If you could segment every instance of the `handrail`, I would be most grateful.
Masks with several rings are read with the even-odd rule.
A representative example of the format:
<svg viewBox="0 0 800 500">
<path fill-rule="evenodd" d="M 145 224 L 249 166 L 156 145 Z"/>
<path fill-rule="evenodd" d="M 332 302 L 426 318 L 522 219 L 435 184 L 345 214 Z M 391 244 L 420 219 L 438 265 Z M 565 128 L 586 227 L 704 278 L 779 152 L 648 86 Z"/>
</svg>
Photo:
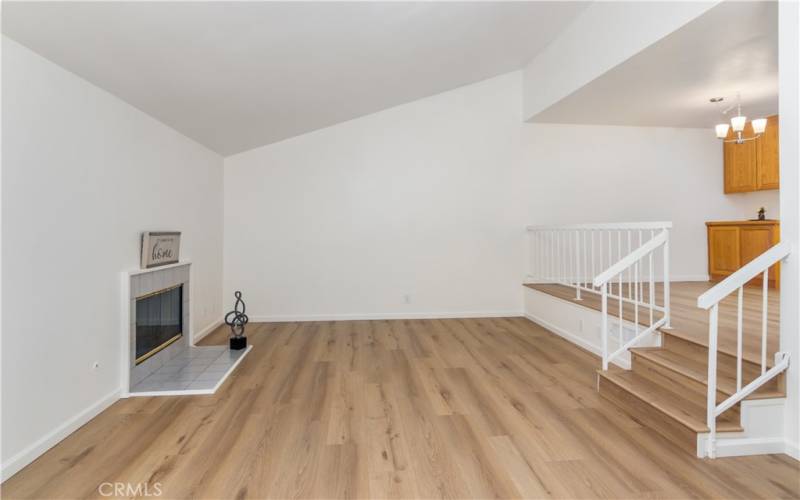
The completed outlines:
<svg viewBox="0 0 800 500">
<path fill-rule="evenodd" d="M 714 416 L 719 416 L 740 401 L 744 399 L 763 385 L 788 367 L 789 361 L 789 354 L 785 352 L 781 352 L 776 355 L 776 364 L 770 369 L 736 393 L 730 396 L 725 400 L 717 405 L 714 412 Z"/>
<path fill-rule="evenodd" d="M 598 230 L 619 230 L 652 229 L 668 229 L 672 228 L 672 222 L 668 221 L 658 221 L 656 222 L 637 222 L 615 223 L 599 223 L 577 224 L 541 225 L 530 225 L 526 227 L 526 231 L 545 230 L 577 230 L 582 229 L 589 230 L 593 229 Z"/>
<path fill-rule="evenodd" d="M 553 284 L 575 288 L 575 300 L 582 300 L 582 293 L 599 294 L 601 299 L 601 333 L 602 369 L 607 370 L 608 364 L 643 339 L 656 333 L 660 329 L 670 329 L 669 237 L 672 221 L 632 222 L 527 226 L 527 280 L 532 283 Z M 658 305 L 656 299 L 656 280 L 664 284 L 659 294 L 663 297 L 662 305 Z M 630 307 L 633 311 L 632 323 L 624 317 Z M 613 311 L 609 311 L 609 299 L 616 300 Z M 655 277 L 663 271 L 663 278 Z M 609 340 L 617 344 L 609 347 Z M 613 315 L 612 323 L 608 318 Z"/>
<path fill-rule="evenodd" d="M 775 356 L 775 365 L 768 370 L 767 366 L 768 292 L 769 268 L 789 255 L 792 249 L 785 243 L 778 243 L 754 259 L 724 280 L 700 296 L 697 301 L 698 307 L 709 311 L 708 363 L 706 419 L 709 430 L 706 447 L 706 455 L 711 458 L 716 457 L 716 420 L 718 416 L 741 401 L 753 392 L 788 368 L 789 352 L 778 352 Z M 719 331 L 719 303 L 731 294 L 738 291 L 737 311 L 736 362 L 736 392 L 717 405 L 717 351 Z M 761 341 L 761 375 L 743 387 L 743 306 L 744 286 L 760 274 L 762 281 Z"/>
<path fill-rule="evenodd" d="M 593 283 L 594 287 L 599 287 L 628 268 L 636 262 L 666 242 L 668 238 L 668 232 L 664 229 L 663 231 L 637 249 L 633 251 L 594 278 Z"/>
<path fill-rule="evenodd" d="M 788 256 L 791 250 L 789 245 L 784 242 L 780 242 L 769 249 L 698 297 L 697 302 L 697 307 L 706 310 L 723 299 L 776 263 Z"/>
<path fill-rule="evenodd" d="M 669 230 L 665 227 L 661 232 L 626 255 L 593 279 L 593 287 L 600 287 L 601 297 L 601 309 L 602 319 L 601 330 L 602 370 L 607 370 L 610 362 L 646 337 L 653 334 L 660 328 L 670 328 L 670 311 L 669 252 Z M 633 299 L 634 310 L 634 323 L 635 334 L 626 342 L 623 335 L 623 325 L 624 321 L 623 310 L 622 290 L 623 285 L 622 276 L 627 271 L 629 275 L 632 269 L 636 284 L 633 288 L 637 298 Z M 608 322 L 609 312 L 608 304 L 609 292 L 609 285 L 613 286 L 615 276 L 619 279 L 617 283 L 620 290 L 618 304 L 618 317 L 619 327 L 617 333 L 617 349 L 609 354 L 609 326 Z M 648 290 L 650 299 L 645 303 L 649 308 L 650 327 L 639 330 L 639 314 L 640 294 L 644 295 L 644 290 L 639 288 L 639 271 L 640 261 L 649 258 L 650 273 Z M 652 271 L 652 256 L 660 247 L 664 253 L 663 266 L 663 296 L 664 304 L 663 308 L 659 308 L 664 315 L 656 321 L 652 312 L 656 310 L 654 288 L 654 275 Z"/>
</svg>

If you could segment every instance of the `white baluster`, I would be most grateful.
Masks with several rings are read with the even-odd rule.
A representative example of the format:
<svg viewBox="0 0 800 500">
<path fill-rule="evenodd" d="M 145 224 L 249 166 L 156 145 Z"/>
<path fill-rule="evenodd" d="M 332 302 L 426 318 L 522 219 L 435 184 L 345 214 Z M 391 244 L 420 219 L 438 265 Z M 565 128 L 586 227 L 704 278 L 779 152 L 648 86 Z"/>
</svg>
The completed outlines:
<svg viewBox="0 0 800 500">
<path fill-rule="evenodd" d="M 592 249 L 592 275 L 588 277 L 590 280 L 594 280 L 595 275 L 594 268 L 594 229 L 590 229 L 589 232 L 589 237 L 590 235 L 592 241 L 590 245 Z M 592 288 L 594 291 L 594 281 L 592 281 Z"/>
<path fill-rule="evenodd" d="M 707 399 L 707 424 L 709 428 L 707 454 L 709 458 L 715 458 L 716 418 L 715 413 L 716 409 L 717 359 L 717 336 L 718 314 L 718 304 L 714 304 L 710 310 L 709 327 L 709 346 Z"/>
<path fill-rule="evenodd" d="M 605 266 L 605 268 L 611 267 L 613 264 L 612 241 L 612 231 L 608 229 L 607 233 L 608 243 L 608 262 Z M 613 288 L 610 288 L 609 292 L 613 297 Z"/>
<path fill-rule="evenodd" d="M 762 341 L 761 350 L 761 374 L 763 375 L 766 371 L 767 347 L 767 326 L 768 304 L 768 267 L 762 274 L 762 332 L 761 343 Z"/>
<path fill-rule="evenodd" d="M 567 260 L 564 255 L 566 246 L 564 242 L 565 231 L 559 231 L 559 256 L 561 264 L 560 269 L 559 283 L 564 284 L 567 273 L 566 270 L 566 266 Z"/>
<path fill-rule="evenodd" d="M 628 298 L 631 299 L 633 298 L 632 289 L 632 274 L 633 270 L 631 266 L 628 269 Z M 627 254 L 631 254 L 631 230 L 627 230 Z"/>
<path fill-rule="evenodd" d="M 654 311 L 653 309 L 655 300 L 654 285 L 653 258 L 653 251 L 648 255 L 649 261 L 648 269 L 649 271 L 649 326 L 652 326 L 654 321 Z"/>
<path fill-rule="evenodd" d="M 544 282 L 544 279 L 546 272 L 545 266 L 546 262 L 546 252 L 545 248 L 544 232 L 538 232 L 537 236 L 539 255 L 539 266 L 541 282 Z"/>
<path fill-rule="evenodd" d="M 618 348 L 623 345 L 623 297 L 624 293 L 623 288 L 623 271 L 618 274 L 618 309 L 619 317 L 618 340 Z M 617 233 L 617 239 L 618 261 L 622 259 L 622 232 L 620 229 Z"/>
<path fill-rule="evenodd" d="M 589 289 L 589 280 L 592 278 L 588 276 L 589 272 L 589 264 L 588 260 L 589 258 L 587 238 L 589 233 L 585 228 L 582 232 L 582 244 L 584 261 L 583 262 L 583 268 L 584 276 L 583 285 L 585 289 Z"/>
<path fill-rule="evenodd" d="M 568 278 L 568 282 L 570 286 L 574 283 L 575 279 L 575 274 L 573 254 L 574 248 L 572 239 L 573 239 L 573 231 L 569 231 L 565 233 L 565 237 L 567 246 L 567 252 Z"/>
<path fill-rule="evenodd" d="M 737 366 L 737 377 L 736 381 L 737 391 L 740 391 L 742 386 L 742 350 L 743 348 L 742 344 L 743 324 L 743 287 L 739 287 L 738 292 L 737 309 L 737 358 L 736 362 Z"/>
<path fill-rule="evenodd" d="M 550 263 L 547 267 L 549 268 L 550 279 L 550 283 L 554 283 L 556 274 L 555 272 L 556 258 L 556 254 L 555 239 L 553 236 L 553 231 L 548 231 L 547 238 L 550 242 L 550 258 L 548 259 Z"/>
<path fill-rule="evenodd" d="M 580 233 L 577 229 L 575 232 L 575 278 L 576 296 L 576 300 L 581 300 L 580 279 Z"/>
<path fill-rule="evenodd" d="M 602 326 L 601 332 L 602 350 L 602 368 L 604 371 L 608 370 L 608 308 L 607 304 L 608 298 L 608 283 L 603 283 L 601 286 L 601 304 Z"/>
<path fill-rule="evenodd" d="M 640 278 L 639 286 L 640 289 L 638 294 L 639 300 L 643 300 L 644 295 L 643 284 L 643 280 L 642 282 Z M 638 241 L 639 247 L 641 247 L 643 243 L 643 242 L 642 229 L 638 230 Z"/>
<path fill-rule="evenodd" d="M 600 236 L 600 260 L 598 263 L 598 273 L 601 273 L 606 267 L 606 254 L 607 250 L 606 245 L 603 238 L 606 233 L 601 231 Z"/>
<path fill-rule="evenodd" d="M 663 246 L 663 271 L 664 275 L 663 279 L 664 309 L 664 316 L 666 319 L 665 324 L 663 328 L 667 329 L 671 329 L 670 300 L 670 279 L 669 256 L 669 232 L 665 229 L 667 237 Z"/>
<path fill-rule="evenodd" d="M 634 318 L 635 334 L 638 335 L 639 331 L 639 315 L 638 311 L 639 303 L 639 272 L 640 260 L 637 260 L 633 267 L 634 267 L 634 294 L 635 294 L 633 298 L 634 302 Z"/>
</svg>

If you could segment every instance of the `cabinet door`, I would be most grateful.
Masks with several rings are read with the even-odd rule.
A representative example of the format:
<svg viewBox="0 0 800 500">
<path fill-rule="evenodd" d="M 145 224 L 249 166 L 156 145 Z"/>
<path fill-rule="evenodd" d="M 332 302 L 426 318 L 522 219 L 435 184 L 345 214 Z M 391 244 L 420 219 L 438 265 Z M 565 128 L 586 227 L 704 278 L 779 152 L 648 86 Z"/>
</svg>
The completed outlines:
<svg viewBox="0 0 800 500">
<path fill-rule="evenodd" d="M 740 244 L 741 266 L 743 266 L 773 246 L 777 241 L 775 235 L 775 228 L 768 226 L 757 226 L 751 227 L 745 226 L 740 228 Z M 774 283 L 776 278 L 777 266 L 772 266 L 769 271 L 769 281 Z M 761 283 L 761 277 L 751 280 L 751 284 Z"/>
<path fill-rule="evenodd" d="M 759 144 L 758 185 L 759 189 L 779 189 L 779 124 L 778 115 L 768 117 L 767 126 L 763 135 L 757 141 Z"/>
<path fill-rule="evenodd" d="M 758 167 L 759 149 L 758 140 L 753 140 L 738 144 L 734 142 L 724 144 L 724 193 L 754 191 L 758 189 L 758 177 L 757 173 Z M 743 133 L 743 137 L 753 137 L 752 126 L 748 122 Z M 727 139 L 735 138 L 734 132 L 730 131 Z"/>
<path fill-rule="evenodd" d="M 709 273 L 713 279 L 721 279 L 731 274 L 740 268 L 740 257 L 739 228 L 735 226 L 710 226 L 708 230 L 709 260 Z"/>
</svg>

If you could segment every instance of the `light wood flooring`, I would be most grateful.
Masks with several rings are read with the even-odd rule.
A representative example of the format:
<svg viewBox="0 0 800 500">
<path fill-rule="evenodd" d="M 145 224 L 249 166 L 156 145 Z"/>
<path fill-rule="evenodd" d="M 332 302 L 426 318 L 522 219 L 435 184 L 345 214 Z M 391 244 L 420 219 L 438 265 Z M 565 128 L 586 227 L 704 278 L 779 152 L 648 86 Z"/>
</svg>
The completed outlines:
<svg viewBox="0 0 800 500">
<path fill-rule="evenodd" d="M 670 334 L 707 346 L 709 331 L 709 312 L 697 307 L 697 298 L 717 283 L 711 282 L 672 282 L 670 295 L 672 315 Z M 744 359 L 761 364 L 761 329 L 762 291 L 760 287 L 745 287 L 743 297 L 743 355 Z M 719 308 L 719 333 L 718 350 L 727 354 L 736 356 L 737 314 L 737 297 L 735 292 L 721 302 Z M 527 287 L 597 310 L 601 310 L 600 294 L 582 292 L 582 301 L 576 301 L 575 289 L 567 286 L 555 284 L 528 284 Z M 770 367 L 773 363 L 773 356 L 779 347 L 779 290 L 768 289 L 768 316 L 767 361 Z M 633 308 L 630 304 L 624 304 L 623 316 L 632 322 L 634 317 Z M 663 298 L 662 284 L 655 285 L 656 303 L 662 306 Z M 609 299 L 609 313 L 616 317 L 618 313 L 618 300 Z M 649 324 L 649 317 L 643 317 L 640 307 L 640 324 Z M 624 293 L 627 297 L 627 286 L 623 284 Z"/>
<path fill-rule="evenodd" d="M 699 460 L 648 429 L 596 393 L 597 358 L 522 318 L 250 324 L 247 335 L 255 348 L 214 396 L 143 398 L 121 400 L 3 484 L 3 498 L 68 498 L 99 497 L 98 487 L 102 482 L 160 483 L 164 498 L 711 498 L 800 498 L 800 464 L 784 455 Z M 224 343 L 227 333 L 221 328 L 202 343 Z"/>
</svg>

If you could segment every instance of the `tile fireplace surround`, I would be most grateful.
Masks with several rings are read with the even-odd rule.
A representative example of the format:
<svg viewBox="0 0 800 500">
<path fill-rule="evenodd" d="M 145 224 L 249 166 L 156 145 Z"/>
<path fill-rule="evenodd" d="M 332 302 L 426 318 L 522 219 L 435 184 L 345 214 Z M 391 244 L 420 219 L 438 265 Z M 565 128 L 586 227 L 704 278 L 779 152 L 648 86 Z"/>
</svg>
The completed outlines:
<svg viewBox="0 0 800 500">
<path fill-rule="evenodd" d="M 180 263 L 150 269 L 138 270 L 123 273 L 123 305 L 128 311 L 122 316 L 128 318 L 123 330 L 122 374 L 123 386 L 123 397 L 193 394 L 213 394 L 252 347 L 238 351 L 230 351 L 227 346 L 192 346 L 190 315 L 190 288 L 191 262 Z M 182 336 L 164 348 L 137 364 L 135 360 L 136 346 L 136 310 L 137 298 L 182 285 Z"/>
</svg>

